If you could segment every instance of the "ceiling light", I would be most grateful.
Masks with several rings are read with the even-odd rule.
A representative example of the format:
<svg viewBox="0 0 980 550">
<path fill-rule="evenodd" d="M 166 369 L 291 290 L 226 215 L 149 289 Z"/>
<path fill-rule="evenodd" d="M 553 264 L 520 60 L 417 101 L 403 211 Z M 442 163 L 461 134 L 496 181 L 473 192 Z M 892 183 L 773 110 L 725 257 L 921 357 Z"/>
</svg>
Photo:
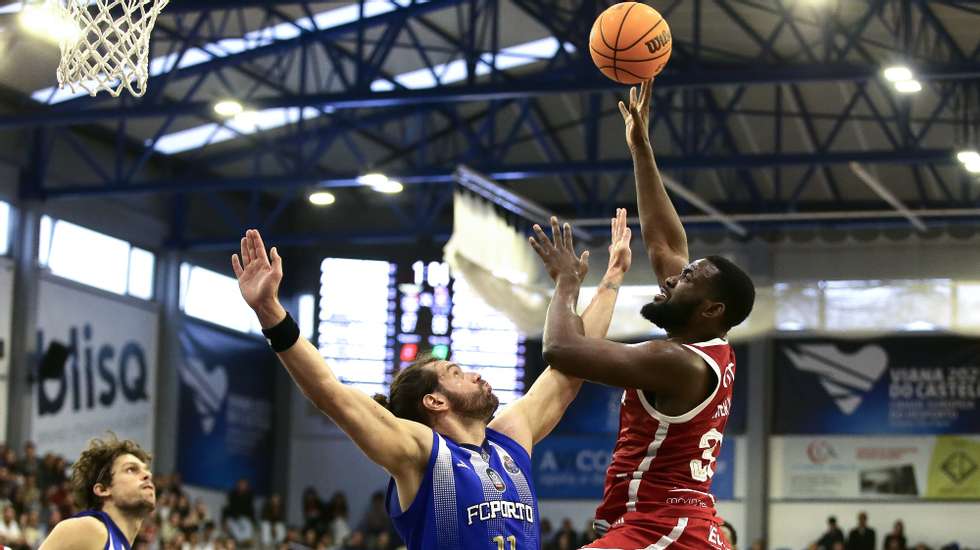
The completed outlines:
<svg viewBox="0 0 980 550">
<path fill-rule="evenodd" d="M 357 182 L 361 185 L 375 187 L 382 185 L 388 182 L 388 178 L 384 174 L 378 173 L 371 173 L 362 175 L 357 178 Z"/>
<path fill-rule="evenodd" d="M 324 206 L 332 204 L 336 201 L 335 196 L 331 193 L 324 191 L 318 191 L 310 194 L 308 198 L 311 203 L 318 206 Z"/>
<path fill-rule="evenodd" d="M 980 174 L 980 161 L 972 161 L 965 164 L 965 167 L 968 172 L 975 174 Z"/>
<path fill-rule="evenodd" d="M 214 104 L 214 111 L 219 115 L 225 117 L 233 117 L 242 113 L 244 109 L 241 103 L 235 100 L 224 100 Z"/>
<path fill-rule="evenodd" d="M 975 150 L 964 150 L 957 153 L 957 158 L 962 164 L 980 163 L 980 154 Z"/>
<path fill-rule="evenodd" d="M 377 192 L 388 194 L 396 194 L 402 192 L 404 188 L 403 184 L 395 180 L 391 180 L 386 178 L 386 182 L 371 186 Z"/>
<path fill-rule="evenodd" d="M 920 82 L 916 80 L 902 80 L 894 83 L 895 88 L 898 92 L 906 94 L 916 93 L 922 90 L 922 86 Z"/>
<path fill-rule="evenodd" d="M 19 21 L 22 27 L 30 33 L 41 36 L 51 41 L 58 42 L 62 41 L 71 42 L 77 41 L 81 34 L 80 28 L 76 22 L 67 18 L 60 13 L 51 5 L 27 4 L 19 14 Z"/>
<path fill-rule="evenodd" d="M 258 128 L 261 117 L 260 113 L 256 111 L 242 111 L 232 117 L 232 120 L 236 126 L 240 126 L 249 131 L 253 131 Z"/>
<path fill-rule="evenodd" d="M 884 77 L 891 82 L 896 82 L 912 80 L 914 77 L 912 72 L 907 66 L 893 66 L 884 70 Z"/>
</svg>

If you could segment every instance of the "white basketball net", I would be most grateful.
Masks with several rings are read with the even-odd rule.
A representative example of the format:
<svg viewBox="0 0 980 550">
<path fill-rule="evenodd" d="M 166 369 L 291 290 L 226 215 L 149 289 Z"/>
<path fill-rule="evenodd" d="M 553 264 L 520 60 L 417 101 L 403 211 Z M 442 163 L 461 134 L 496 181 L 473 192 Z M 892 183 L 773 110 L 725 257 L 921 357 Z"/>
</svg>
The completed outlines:
<svg viewBox="0 0 980 550">
<path fill-rule="evenodd" d="M 170 0 L 44 0 L 55 8 L 65 21 L 74 22 L 77 28 L 72 28 L 60 38 L 61 59 L 57 74 L 60 88 L 68 86 L 75 92 L 77 86 L 94 96 L 101 90 L 107 90 L 113 97 L 118 97 L 124 89 L 138 97 L 145 93 L 148 76 L 149 41 L 157 16 Z"/>
</svg>

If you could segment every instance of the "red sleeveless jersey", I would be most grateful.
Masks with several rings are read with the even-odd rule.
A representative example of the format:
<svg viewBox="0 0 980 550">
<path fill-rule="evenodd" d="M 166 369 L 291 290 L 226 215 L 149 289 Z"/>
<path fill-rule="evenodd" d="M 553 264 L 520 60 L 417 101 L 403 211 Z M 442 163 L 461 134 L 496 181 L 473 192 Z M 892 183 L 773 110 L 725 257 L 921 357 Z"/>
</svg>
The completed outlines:
<svg viewBox="0 0 980 550">
<path fill-rule="evenodd" d="M 654 398 L 634 389 L 627 389 L 624 393 L 620 414 L 620 428 L 611 463 L 607 471 L 603 500 L 596 512 L 597 527 L 606 528 L 610 525 L 635 518 L 648 521 L 667 520 L 671 518 L 691 518 L 714 519 L 716 514 L 714 500 L 710 488 L 731 407 L 735 372 L 735 355 L 728 342 L 721 338 L 683 346 L 702 358 L 715 374 L 717 383 L 711 396 L 685 415 L 670 417 L 654 409 Z"/>
</svg>

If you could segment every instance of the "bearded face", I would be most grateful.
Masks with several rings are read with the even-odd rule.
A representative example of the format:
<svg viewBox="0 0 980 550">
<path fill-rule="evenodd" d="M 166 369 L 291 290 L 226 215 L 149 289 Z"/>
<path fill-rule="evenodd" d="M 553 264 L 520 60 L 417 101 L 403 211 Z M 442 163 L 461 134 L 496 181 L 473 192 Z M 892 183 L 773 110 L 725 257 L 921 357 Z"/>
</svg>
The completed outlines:
<svg viewBox="0 0 980 550">
<path fill-rule="evenodd" d="M 649 303 L 643 306 L 640 314 L 646 319 L 669 333 L 675 332 L 687 326 L 692 317 L 695 313 L 700 300 L 686 300 L 678 296 L 659 294 Z"/>
<path fill-rule="evenodd" d="M 489 421 L 499 406 L 499 399 L 493 393 L 488 383 L 482 382 L 476 391 L 469 393 L 459 393 L 442 388 L 442 391 L 451 405 L 453 410 L 464 417 L 477 420 Z"/>
</svg>

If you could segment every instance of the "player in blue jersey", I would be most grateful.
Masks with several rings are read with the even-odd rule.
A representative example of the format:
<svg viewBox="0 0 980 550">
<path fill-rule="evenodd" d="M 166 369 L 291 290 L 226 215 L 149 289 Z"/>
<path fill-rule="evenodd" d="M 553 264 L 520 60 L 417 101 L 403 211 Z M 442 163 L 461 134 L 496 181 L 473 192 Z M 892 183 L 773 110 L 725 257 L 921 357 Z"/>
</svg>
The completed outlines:
<svg viewBox="0 0 980 550">
<path fill-rule="evenodd" d="M 41 546 L 41 550 L 129 550 L 141 527 L 142 523 L 154 510 L 156 499 L 155 488 L 149 468 L 150 456 L 136 443 L 130 440 L 120 440 L 111 434 L 105 440 L 94 439 L 73 465 L 71 479 L 75 502 L 85 510 L 73 517 L 59 522 Z"/>
<path fill-rule="evenodd" d="M 547 368 L 526 394 L 494 417 L 498 402 L 486 380 L 452 362 L 432 359 L 419 361 L 401 371 L 392 382 L 389 403 L 381 404 L 360 391 L 342 384 L 312 344 L 299 337 L 298 327 L 278 301 L 277 294 L 282 275 L 282 260 L 274 247 L 270 259 L 258 231 L 249 230 L 241 243 L 241 258 L 234 254 L 231 261 L 244 299 L 256 313 L 268 340 L 303 393 L 323 412 L 336 422 L 369 458 L 391 474 L 386 507 L 409 550 L 435 549 L 536 550 L 540 548 L 537 505 L 531 474 L 530 449 L 553 429 L 583 382 Z M 631 261 L 625 211 L 619 211 L 614 221 L 609 266 L 595 298 L 583 314 L 587 333 L 599 337 L 606 335 L 618 289 Z"/>
</svg>

